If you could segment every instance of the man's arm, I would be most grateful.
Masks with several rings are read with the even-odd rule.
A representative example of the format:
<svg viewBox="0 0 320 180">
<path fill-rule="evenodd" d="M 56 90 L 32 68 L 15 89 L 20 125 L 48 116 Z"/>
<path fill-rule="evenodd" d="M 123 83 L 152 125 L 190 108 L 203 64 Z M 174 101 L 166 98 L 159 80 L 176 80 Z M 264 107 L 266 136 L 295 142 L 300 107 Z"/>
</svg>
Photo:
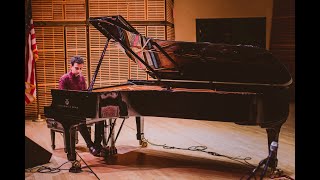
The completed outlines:
<svg viewBox="0 0 320 180">
<path fill-rule="evenodd" d="M 84 83 L 84 90 L 87 90 L 87 84 L 85 80 Z"/>
<path fill-rule="evenodd" d="M 87 84 L 85 79 L 83 75 L 82 77 L 82 83 L 84 84 L 81 85 L 82 87 L 81 86 L 82 90 L 87 90 Z"/>
<path fill-rule="evenodd" d="M 63 75 L 59 80 L 59 89 L 67 89 L 66 84 L 66 77 Z"/>
</svg>

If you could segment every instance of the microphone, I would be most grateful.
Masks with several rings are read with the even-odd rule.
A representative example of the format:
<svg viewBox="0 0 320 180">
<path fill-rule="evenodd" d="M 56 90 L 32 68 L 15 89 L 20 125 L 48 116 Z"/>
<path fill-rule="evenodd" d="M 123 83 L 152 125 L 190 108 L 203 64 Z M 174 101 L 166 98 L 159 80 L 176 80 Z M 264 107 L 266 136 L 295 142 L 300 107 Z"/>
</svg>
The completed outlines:
<svg viewBox="0 0 320 180">
<path fill-rule="evenodd" d="M 276 152 L 278 147 L 278 143 L 276 141 L 272 141 L 272 143 L 270 145 L 270 152 L 268 158 L 270 158 L 272 156 L 273 152 Z"/>
<path fill-rule="evenodd" d="M 277 151 L 278 147 L 278 143 L 276 141 L 272 141 L 272 143 L 270 145 L 270 152 L 269 154 L 266 162 L 262 173 L 260 177 L 260 180 L 262 180 L 267 170 L 270 159 L 272 157 L 273 153 Z"/>
</svg>

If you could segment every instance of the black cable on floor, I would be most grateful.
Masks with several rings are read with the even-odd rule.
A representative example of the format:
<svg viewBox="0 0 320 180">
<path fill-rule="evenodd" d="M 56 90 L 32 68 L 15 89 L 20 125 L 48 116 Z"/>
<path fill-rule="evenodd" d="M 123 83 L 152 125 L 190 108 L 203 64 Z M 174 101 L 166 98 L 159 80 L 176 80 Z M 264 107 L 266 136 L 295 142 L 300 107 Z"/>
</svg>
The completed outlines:
<svg viewBox="0 0 320 180">
<path fill-rule="evenodd" d="M 203 152 L 214 156 L 218 156 L 223 157 L 236 161 L 252 168 L 252 167 L 256 167 L 255 166 L 249 163 L 248 160 L 251 160 L 251 157 L 239 158 L 241 157 L 233 157 L 225 155 L 220 154 L 215 152 L 210 151 L 206 151 L 207 147 L 205 146 L 191 146 L 187 148 L 183 148 L 171 146 L 167 146 L 166 144 L 161 145 L 157 144 L 151 142 L 146 139 L 143 139 L 147 142 L 152 145 L 157 146 L 163 147 L 165 149 L 178 149 L 182 150 L 197 151 Z"/>
<path fill-rule="evenodd" d="M 25 172 L 36 173 L 36 172 L 41 173 L 57 173 L 61 171 L 62 170 L 70 170 L 68 169 L 62 169 L 61 167 L 65 164 L 69 162 L 74 163 L 71 161 L 67 161 L 63 163 L 60 166 L 56 167 L 43 166 L 44 165 L 39 166 L 36 166 L 31 168 L 25 169 Z M 99 180 L 101 179 L 97 176 L 97 175 L 91 168 L 82 158 L 78 153 L 76 150 L 75 152 L 86 165 L 90 170 L 89 172 L 93 173 L 97 178 Z M 60 135 L 63 136 L 63 133 L 60 132 Z"/>
<path fill-rule="evenodd" d="M 207 151 L 206 152 L 207 147 L 205 146 L 191 146 L 187 148 L 181 148 L 172 146 L 168 146 L 165 144 L 162 145 L 153 143 L 144 138 L 145 141 L 152 145 L 157 146 L 163 147 L 165 149 L 176 149 L 194 151 L 198 151 L 206 153 L 214 156 L 218 156 L 223 157 L 236 161 L 252 168 L 252 167 L 256 167 L 256 166 L 246 161 L 253 159 L 250 157 L 241 158 L 237 157 L 233 157 L 225 155 L 220 154 L 215 152 Z M 269 178 L 272 179 L 276 180 L 276 179 L 280 178 L 279 180 L 282 178 L 285 178 L 291 180 L 295 180 L 289 176 L 282 173 L 280 173 L 280 175 L 271 174 Z M 240 180 L 242 180 L 245 176 L 245 175 L 240 178 Z M 254 174 L 253 177 L 256 180 L 256 178 Z M 276 170 L 280 171 L 282 170 L 278 169 Z"/>
<path fill-rule="evenodd" d="M 92 173 L 96 176 L 98 180 L 100 180 L 100 179 L 97 175 L 91 168 L 82 158 L 77 152 L 76 150 L 76 154 L 80 157 L 80 159 L 87 165 L 85 166 L 89 168 L 91 173 Z"/>
<path fill-rule="evenodd" d="M 62 169 L 61 167 L 65 164 L 69 162 L 70 161 L 65 161 L 67 162 L 62 163 L 60 166 L 52 168 L 53 167 L 46 166 L 40 165 L 42 166 L 38 166 L 24 170 L 27 172 L 36 173 L 34 172 L 45 173 L 57 173 L 61 171 L 62 170 L 70 170 L 68 169 Z M 36 169 L 35 170 L 35 171 L 32 170 Z"/>
</svg>

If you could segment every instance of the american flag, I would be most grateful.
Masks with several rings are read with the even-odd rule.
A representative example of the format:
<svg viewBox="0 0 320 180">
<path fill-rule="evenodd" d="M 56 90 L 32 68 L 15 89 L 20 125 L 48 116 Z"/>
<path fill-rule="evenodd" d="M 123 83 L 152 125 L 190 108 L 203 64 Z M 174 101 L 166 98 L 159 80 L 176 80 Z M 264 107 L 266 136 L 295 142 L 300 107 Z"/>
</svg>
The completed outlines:
<svg viewBox="0 0 320 180">
<path fill-rule="evenodd" d="M 36 42 L 35 32 L 32 18 L 31 7 L 31 0 L 27 0 L 27 5 L 25 26 L 26 32 L 25 54 L 25 105 L 29 104 L 30 103 L 35 100 L 36 96 L 36 89 L 35 70 L 35 63 L 38 58 L 38 54 Z"/>
</svg>

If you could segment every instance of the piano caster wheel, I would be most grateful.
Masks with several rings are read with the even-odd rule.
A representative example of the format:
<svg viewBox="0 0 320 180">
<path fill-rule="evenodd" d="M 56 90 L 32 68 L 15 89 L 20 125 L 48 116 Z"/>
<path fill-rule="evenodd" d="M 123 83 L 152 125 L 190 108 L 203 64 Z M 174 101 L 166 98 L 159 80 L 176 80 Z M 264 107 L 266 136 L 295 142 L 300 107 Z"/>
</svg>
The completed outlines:
<svg viewBox="0 0 320 180">
<path fill-rule="evenodd" d="M 142 146 L 140 147 L 147 147 L 148 143 L 145 141 L 141 141 L 140 145 Z"/>
<path fill-rule="evenodd" d="M 52 149 L 54 150 L 56 146 L 55 145 L 51 145 Z"/>
</svg>

